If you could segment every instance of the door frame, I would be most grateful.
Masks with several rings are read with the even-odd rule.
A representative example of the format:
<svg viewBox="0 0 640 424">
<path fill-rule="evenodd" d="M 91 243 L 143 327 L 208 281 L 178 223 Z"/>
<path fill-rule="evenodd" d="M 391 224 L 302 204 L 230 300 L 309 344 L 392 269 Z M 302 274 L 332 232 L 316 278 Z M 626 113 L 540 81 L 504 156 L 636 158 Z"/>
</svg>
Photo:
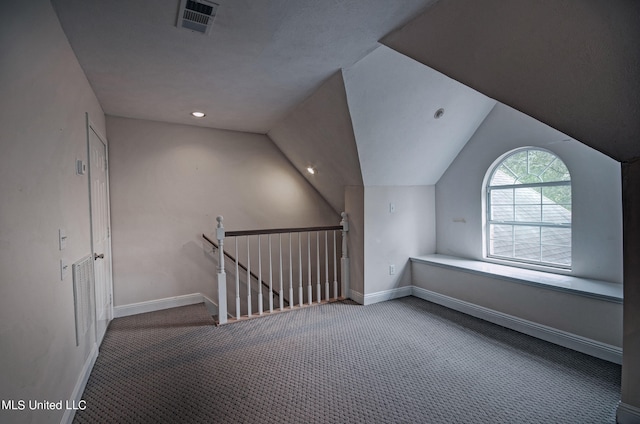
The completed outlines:
<svg viewBox="0 0 640 424">
<path fill-rule="evenodd" d="M 92 173 L 91 156 L 91 133 L 92 131 L 105 146 L 105 156 L 106 162 L 105 166 L 106 180 L 107 223 L 108 242 L 105 253 L 108 253 L 109 261 L 109 282 L 107 280 L 109 300 L 109 307 L 107 311 L 107 328 L 109 323 L 113 318 L 113 264 L 111 236 L 112 235 L 111 226 L 110 194 L 109 179 L 109 162 L 108 158 L 109 152 L 109 147 L 105 137 L 101 133 L 95 126 L 91 120 L 88 113 L 85 113 L 86 119 L 86 134 L 87 156 L 88 181 L 89 203 L 89 217 L 90 225 L 89 229 L 90 235 L 91 254 L 92 260 L 95 250 L 95 246 L 93 232 L 94 221 L 92 209 L 92 182 L 91 177 Z M 94 305 L 94 329 L 95 341 L 99 348 L 103 338 L 98 339 L 98 319 L 97 315 L 98 307 L 96 300 L 95 279 L 95 268 L 93 276 L 94 280 L 94 297 L 93 301 Z"/>
</svg>

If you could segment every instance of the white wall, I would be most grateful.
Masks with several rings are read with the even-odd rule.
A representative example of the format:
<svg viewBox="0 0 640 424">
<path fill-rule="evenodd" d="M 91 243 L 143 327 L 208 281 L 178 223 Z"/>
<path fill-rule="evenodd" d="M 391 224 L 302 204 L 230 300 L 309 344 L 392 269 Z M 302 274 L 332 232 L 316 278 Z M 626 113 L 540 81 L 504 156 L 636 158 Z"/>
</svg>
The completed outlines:
<svg viewBox="0 0 640 424">
<path fill-rule="evenodd" d="M 215 226 L 215 217 L 222 214 L 226 230 L 338 225 L 341 218 L 287 160 L 267 136 L 262 135 L 108 116 L 107 121 L 110 145 L 111 199 L 113 236 L 114 305 L 116 306 L 200 292 L 212 298 L 214 291 L 215 261 L 203 251 L 202 233 L 212 234 Z"/>
<path fill-rule="evenodd" d="M 494 100 L 416 61 L 385 46 L 380 46 L 343 72 L 347 96 L 362 172 L 362 180 L 366 186 L 410 186 L 435 184 L 495 104 Z M 435 119 L 434 113 L 444 107 L 445 113 L 441 119 Z"/>
<path fill-rule="evenodd" d="M 366 295 L 410 285 L 411 277 L 409 257 L 435 253 L 435 186 L 366 186 L 364 190 L 364 251 L 365 277 L 364 294 Z M 390 275 L 389 266 L 395 264 L 395 275 Z M 390 204 L 394 204 L 395 212 L 390 212 Z"/>
<path fill-rule="evenodd" d="M 571 174 L 573 214 L 572 235 L 572 275 L 622 283 L 622 218 L 620 164 L 604 155 L 529 117 L 507 106 L 498 104 L 458 156 L 436 185 L 437 253 L 482 260 L 482 186 L 485 175 L 492 163 L 501 155 L 515 148 L 526 146 L 542 147 L 556 153 L 566 164 Z"/>
<path fill-rule="evenodd" d="M 0 283 L 0 400 L 40 400 L 57 401 L 69 399 L 92 346 L 93 332 L 81 347 L 76 347 L 72 272 L 61 282 L 59 260 L 64 257 L 70 264 L 91 253 L 90 240 L 88 184 L 87 176 L 75 176 L 75 160 L 87 157 L 85 111 L 89 114 L 98 131 L 105 135 L 104 114 L 67 41 L 49 1 L 37 0 L 26 2 L 0 2 L 0 121 Z M 29 411 L 0 411 L 0 422 L 59 422 L 64 411 Z M 57 231 L 66 228 L 68 238 L 66 250 L 59 251 Z"/>
</svg>

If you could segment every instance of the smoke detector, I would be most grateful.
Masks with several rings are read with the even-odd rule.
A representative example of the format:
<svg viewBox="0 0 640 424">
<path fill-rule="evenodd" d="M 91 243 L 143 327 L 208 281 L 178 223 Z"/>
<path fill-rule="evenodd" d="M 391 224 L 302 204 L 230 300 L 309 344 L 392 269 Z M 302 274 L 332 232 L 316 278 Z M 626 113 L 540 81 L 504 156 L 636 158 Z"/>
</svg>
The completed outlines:
<svg viewBox="0 0 640 424">
<path fill-rule="evenodd" d="M 206 34 L 210 33 L 212 26 L 219 4 L 206 0 L 181 0 L 181 2 L 176 25 L 179 28 L 184 28 L 189 30 Z"/>
</svg>

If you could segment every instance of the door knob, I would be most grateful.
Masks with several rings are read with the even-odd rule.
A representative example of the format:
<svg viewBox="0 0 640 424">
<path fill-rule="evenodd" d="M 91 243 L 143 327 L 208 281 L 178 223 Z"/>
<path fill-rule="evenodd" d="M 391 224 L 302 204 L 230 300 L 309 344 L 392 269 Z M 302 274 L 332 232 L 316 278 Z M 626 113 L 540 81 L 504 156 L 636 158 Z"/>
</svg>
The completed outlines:
<svg viewBox="0 0 640 424">
<path fill-rule="evenodd" d="M 102 253 L 103 254 L 98 254 L 94 253 L 94 260 L 100 259 L 104 259 L 104 254 Z"/>
</svg>

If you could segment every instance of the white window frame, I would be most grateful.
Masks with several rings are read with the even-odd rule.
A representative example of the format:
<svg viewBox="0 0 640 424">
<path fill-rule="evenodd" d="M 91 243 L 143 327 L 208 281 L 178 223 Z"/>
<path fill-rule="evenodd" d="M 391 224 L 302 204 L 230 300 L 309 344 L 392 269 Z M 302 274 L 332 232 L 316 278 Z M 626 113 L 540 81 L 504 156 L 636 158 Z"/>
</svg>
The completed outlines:
<svg viewBox="0 0 640 424">
<path fill-rule="evenodd" d="M 536 227 L 569 228 L 572 234 L 572 223 L 563 223 L 539 222 L 509 221 L 491 220 L 491 191 L 495 189 L 538 188 L 561 186 L 567 186 L 571 187 L 571 178 L 567 181 L 558 181 L 516 184 L 491 186 L 491 181 L 495 173 L 498 169 L 508 158 L 521 152 L 534 150 L 548 153 L 554 156 L 563 163 L 566 168 L 566 163 L 555 153 L 546 149 L 537 147 L 530 146 L 516 149 L 508 152 L 499 157 L 488 169 L 483 186 L 483 199 L 485 204 L 483 221 L 485 227 L 483 233 L 485 241 L 484 247 L 485 259 L 494 262 L 531 269 L 539 269 L 547 271 L 563 273 L 571 271 L 572 256 L 570 251 L 570 264 L 566 265 L 526 259 L 491 254 L 491 225 L 509 225 L 513 227 L 521 226 Z M 540 249 L 543 249 L 542 237 L 540 237 Z M 513 243 L 513 249 L 516 249 L 516 243 L 514 238 Z M 515 205 L 515 193 L 514 195 L 514 207 Z M 515 239 L 515 230 L 513 233 Z"/>
</svg>

